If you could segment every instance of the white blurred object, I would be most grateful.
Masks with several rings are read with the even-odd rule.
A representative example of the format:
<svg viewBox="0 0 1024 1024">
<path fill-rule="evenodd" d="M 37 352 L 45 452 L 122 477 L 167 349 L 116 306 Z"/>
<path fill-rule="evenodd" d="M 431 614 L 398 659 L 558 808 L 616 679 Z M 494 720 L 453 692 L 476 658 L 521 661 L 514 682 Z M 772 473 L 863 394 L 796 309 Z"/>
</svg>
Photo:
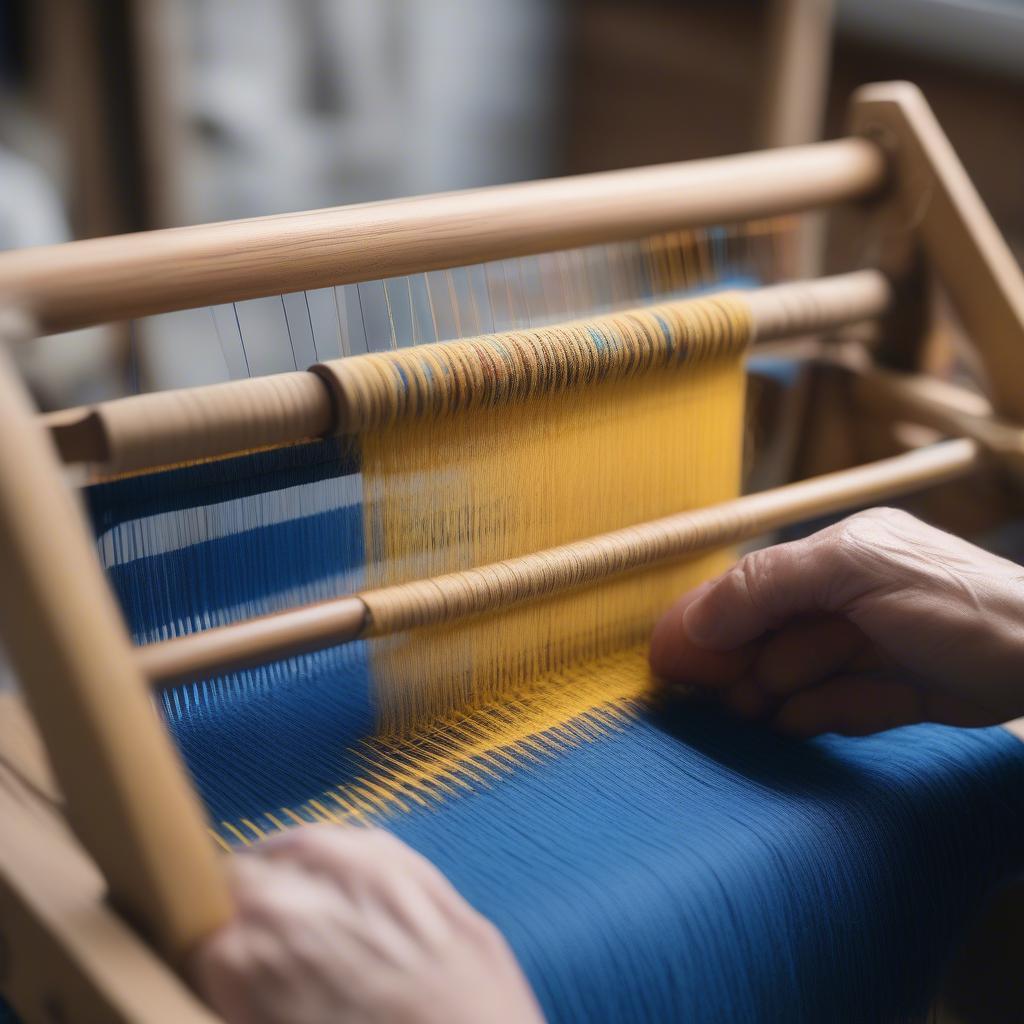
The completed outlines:
<svg viewBox="0 0 1024 1024">
<path fill-rule="evenodd" d="M 0 146 L 0 179 L 3 183 L 0 193 L 0 250 L 57 243 L 68 239 L 68 226 L 61 199 L 54 187 L 35 164 Z"/>
<path fill-rule="evenodd" d="M 553 144 L 560 113 L 563 4 L 552 0 L 251 0 L 176 0 L 164 22 L 177 115 L 174 183 L 178 223 L 195 223 L 360 202 L 546 176 L 554 172 Z M 137 341 L 147 385 L 157 389 L 221 380 L 227 371 L 221 351 L 210 343 L 209 310 L 184 329 L 185 317 L 152 318 L 139 324 Z M 239 323 L 254 371 L 289 356 L 286 341 L 271 319 L 267 331 L 252 323 Z"/>
<path fill-rule="evenodd" d="M 116 391 L 114 342 L 107 328 L 99 327 L 34 341 L 31 345 L 19 346 L 14 354 L 23 373 L 37 395 L 42 396 L 49 407 L 68 406 L 110 396 Z M 0 250 L 58 243 L 68 240 L 69 229 L 61 196 L 38 165 L 0 146 Z"/>
<path fill-rule="evenodd" d="M 182 163 L 180 220 L 191 222 L 302 209 L 549 175 L 558 105 L 563 5 L 545 0 L 295 0 L 178 0 L 182 39 L 179 74 L 190 84 L 182 97 L 192 128 Z"/>
</svg>

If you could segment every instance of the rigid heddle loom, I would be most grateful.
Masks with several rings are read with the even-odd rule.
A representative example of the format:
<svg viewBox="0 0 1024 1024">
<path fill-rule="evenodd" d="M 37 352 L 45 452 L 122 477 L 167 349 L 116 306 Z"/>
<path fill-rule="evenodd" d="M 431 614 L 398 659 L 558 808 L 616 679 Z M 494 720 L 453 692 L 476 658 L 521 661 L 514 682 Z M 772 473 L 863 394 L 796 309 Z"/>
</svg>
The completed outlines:
<svg viewBox="0 0 1024 1024">
<path fill-rule="evenodd" d="M 1024 845 L 1024 749 L 1011 730 L 913 726 L 870 737 L 793 742 L 689 700 L 661 697 L 647 667 L 646 642 L 655 619 L 676 597 L 728 566 L 738 545 L 805 522 L 985 474 L 1009 489 L 1020 476 L 1024 398 L 1024 280 L 919 92 L 901 83 L 864 88 L 852 101 L 849 138 L 759 154 L 116 238 L 0 255 L 3 329 L 11 344 L 99 322 L 182 315 L 222 362 L 220 383 L 139 394 L 40 417 L 8 364 L 0 368 L 0 594 L 4 642 L 25 698 L 1 694 L 0 989 L 26 1020 L 207 1021 L 213 1018 L 176 973 L 188 952 L 232 913 L 221 859 L 273 832 L 318 823 L 384 826 L 429 857 L 508 938 L 549 1020 L 906 1021 L 924 1018 L 973 917 L 1020 866 Z M 841 387 L 851 416 L 911 439 L 876 460 L 741 495 L 748 362 L 799 350 Z M 840 204 L 860 227 L 864 268 L 804 281 L 788 281 L 778 234 L 794 214 Z M 987 398 L 930 378 L 919 368 L 928 275 L 942 282 L 986 375 Z M 276 356 L 254 368 L 254 334 L 277 339 Z M 812 404 L 803 431 L 826 431 Z"/>
</svg>

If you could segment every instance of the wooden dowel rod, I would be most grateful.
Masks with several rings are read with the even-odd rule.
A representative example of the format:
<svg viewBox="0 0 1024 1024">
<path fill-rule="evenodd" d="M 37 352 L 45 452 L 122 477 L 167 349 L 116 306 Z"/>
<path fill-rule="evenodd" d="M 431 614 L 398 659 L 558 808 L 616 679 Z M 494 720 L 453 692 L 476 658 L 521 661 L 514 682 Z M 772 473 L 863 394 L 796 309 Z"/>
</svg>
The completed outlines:
<svg viewBox="0 0 1024 1024">
<path fill-rule="evenodd" d="M 28 400 L 4 353 L 0 352 L 0 619 L 3 640 L 44 741 L 76 833 L 104 875 L 114 902 L 179 966 L 199 939 L 226 922 L 232 911 L 227 884 L 208 837 L 204 815 L 173 745 L 150 705 L 120 611 L 97 562 L 82 514 L 61 478 L 58 460 L 45 434 L 33 420 Z"/>
<path fill-rule="evenodd" d="M 142 646 L 136 649 L 138 665 L 145 676 L 165 687 L 184 681 L 203 678 L 224 671 L 233 671 L 321 649 L 358 638 L 365 627 L 366 607 L 357 596 L 334 599 Z"/>
<path fill-rule="evenodd" d="M 733 544 L 793 523 L 894 497 L 963 476 L 979 463 L 979 447 L 972 441 L 960 439 L 818 477 L 487 566 L 328 601 L 137 648 L 139 668 L 159 688 L 355 640 L 448 621 L 509 606 L 601 580 L 650 565 Z"/>
<path fill-rule="evenodd" d="M 173 310 L 400 275 L 640 237 L 661 232 L 779 215 L 865 197 L 881 189 L 887 163 L 878 145 L 856 137 L 779 150 L 323 210 L 91 240 L 0 255 L 0 296 L 24 305 L 47 333 Z"/>
<path fill-rule="evenodd" d="M 336 404 L 327 383 L 332 374 L 319 375 L 302 371 L 195 388 L 135 396 L 42 417 L 65 461 L 84 461 L 102 464 L 108 472 L 134 471 L 333 434 L 344 424 L 340 404 Z M 741 293 L 750 308 L 755 340 L 769 340 L 793 335 L 826 331 L 854 322 L 876 318 L 890 307 L 892 295 L 888 280 L 876 271 L 866 270 L 814 280 L 781 284 Z M 323 368 L 343 375 L 365 356 L 328 362 Z"/>
<path fill-rule="evenodd" d="M 838 362 L 856 374 L 852 394 L 863 410 L 872 415 L 921 424 L 952 436 L 968 437 L 978 442 L 1018 484 L 1024 481 L 1024 429 L 1014 423 L 995 416 L 989 403 L 981 396 L 944 381 L 922 375 L 902 373 L 871 365 L 865 353 L 859 353 L 863 358 Z"/>
</svg>

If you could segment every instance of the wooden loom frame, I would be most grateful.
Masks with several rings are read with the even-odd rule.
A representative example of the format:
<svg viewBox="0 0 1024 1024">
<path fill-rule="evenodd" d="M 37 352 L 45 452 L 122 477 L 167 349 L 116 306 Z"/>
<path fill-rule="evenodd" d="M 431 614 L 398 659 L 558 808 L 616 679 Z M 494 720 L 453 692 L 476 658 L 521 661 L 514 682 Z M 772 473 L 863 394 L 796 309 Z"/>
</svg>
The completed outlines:
<svg viewBox="0 0 1024 1024">
<path fill-rule="evenodd" d="M 0 695 L 0 811 L 6 826 L 0 849 L 0 986 L 28 1020 L 63 1020 L 74 1012 L 89 1020 L 199 1022 L 213 1019 L 177 975 L 192 945 L 230 913 L 230 900 L 198 806 L 171 745 L 148 704 L 144 657 L 134 652 L 50 445 L 9 368 L 0 364 L 0 559 L 6 567 L 0 586 L 3 632 L 60 789 L 16 697 Z M 907 238 L 919 243 L 947 289 L 989 374 L 994 412 L 1012 422 L 1024 416 L 1024 279 L 919 92 L 896 82 L 861 90 L 852 103 L 851 138 L 770 153 L 102 240 L 0 256 L 0 291 L 47 331 L 192 305 L 393 275 L 799 210 L 850 200 L 864 201 L 891 238 L 884 265 L 898 294 L 912 263 Z M 913 419 L 931 421 L 969 439 L 842 474 L 804 490 L 758 494 L 748 531 L 880 497 L 909 486 L 958 477 L 976 465 L 983 449 L 1019 457 L 1021 433 L 1014 425 L 965 411 L 918 381 L 889 372 L 883 388 L 867 387 Z M 67 416 L 44 420 L 68 458 L 98 443 L 73 415 L 70 442 Z M 876 279 L 873 299 L 857 307 L 873 317 L 878 311 Z M 848 315 L 808 321 L 818 327 L 850 320 Z M 339 639 L 336 622 L 316 643 Z M 808 322 L 802 308 L 791 327 Z"/>
</svg>

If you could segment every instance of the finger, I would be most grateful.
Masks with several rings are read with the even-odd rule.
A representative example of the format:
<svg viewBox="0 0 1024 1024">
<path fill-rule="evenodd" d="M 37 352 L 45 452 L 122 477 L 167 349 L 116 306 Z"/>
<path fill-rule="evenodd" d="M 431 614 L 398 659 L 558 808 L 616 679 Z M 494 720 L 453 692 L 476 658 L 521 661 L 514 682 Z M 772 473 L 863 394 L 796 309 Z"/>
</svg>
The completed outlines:
<svg viewBox="0 0 1024 1024">
<path fill-rule="evenodd" d="M 204 941 L 192 956 L 189 966 L 189 973 L 196 987 L 208 1002 L 224 1019 L 244 1024 L 256 1024 L 257 1016 L 253 1013 L 251 988 L 248 984 L 251 963 L 245 931 L 233 925 L 228 925 Z"/>
<path fill-rule="evenodd" d="M 751 675 L 767 694 L 782 697 L 822 681 L 847 669 L 857 660 L 858 672 L 879 667 L 867 662 L 862 655 L 871 653 L 869 640 L 859 628 L 842 616 L 815 616 L 798 619 L 789 623 L 768 638 L 759 652 Z"/>
<path fill-rule="evenodd" d="M 383 829 L 326 826 L 297 830 L 290 839 L 281 836 L 268 845 L 267 855 L 276 860 L 290 860 L 325 878 L 344 891 L 367 913 L 382 905 L 394 920 L 424 941 L 441 942 L 448 934 L 451 905 L 462 900 L 441 873 L 426 859 Z"/>
<path fill-rule="evenodd" d="M 734 713 L 748 719 L 761 719 L 774 712 L 779 704 L 779 700 L 764 690 L 753 678 L 747 677 L 724 692 L 721 697 L 722 703 Z"/>
<path fill-rule="evenodd" d="M 831 732 L 852 736 L 864 735 L 924 721 L 924 708 L 920 692 L 911 684 L 890 678 L 882 678 L 875 675 L 848 675 L 833 678 L 819 685 L 798 692 L 785 701 L 773 720 L 774 727 L 791 735 L 805 737 Z"/>
<path fill-rule="evenodd" d="M 930 692 L 924 695 L 925 709 L 925 717 L 928 721 L 965 728 L 976 728 L 1000 724 L 1005 721 L 1005 715 L 950 694 Z"/>
<path fill-rule="evenodd" d="M 693 643 L 682 623 L 687 610 L 712 584 L 708 583 L 684 596 L 665 613 L 656 625 L 652 634 L 649 658 L 652 672 L 666 682 L 686 684 L 715 689 L 727 688 L 734 685 L 745 676 L 756 654 L 756 649 L 752 646 L 724 652 L 712 651 Z"/>
<path fill-rule="evenodd" d="M 750 552 L 688 605 L 681 619 L 685 632 L 693 644 L 714 651 L 726 651 L 738 648 L 800 615 L 838 613 L 877 583 L 873 576 L 858 569 L 857 559 L 847 558 L 849 529 L 843 522 L 804 539 Z"/>
</svg>

